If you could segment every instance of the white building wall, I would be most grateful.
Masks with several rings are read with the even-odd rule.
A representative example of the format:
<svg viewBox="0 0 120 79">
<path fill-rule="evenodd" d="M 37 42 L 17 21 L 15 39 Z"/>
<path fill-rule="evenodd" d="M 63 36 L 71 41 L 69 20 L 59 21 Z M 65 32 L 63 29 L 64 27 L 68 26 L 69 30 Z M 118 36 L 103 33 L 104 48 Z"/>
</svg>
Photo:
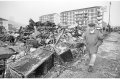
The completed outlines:
<svg viewBox="0 0 120 79">
<path fill-rule="evenodd" d="M 8 32 L 8 21 L 3 21 L 3 25 Z"/>
<path fill-rule="evenodd" d="M 55 14 L 54 17 L 54 22 L 57 26 L 60 22 L 60 15 L 59 14 Z"/>
</svg>

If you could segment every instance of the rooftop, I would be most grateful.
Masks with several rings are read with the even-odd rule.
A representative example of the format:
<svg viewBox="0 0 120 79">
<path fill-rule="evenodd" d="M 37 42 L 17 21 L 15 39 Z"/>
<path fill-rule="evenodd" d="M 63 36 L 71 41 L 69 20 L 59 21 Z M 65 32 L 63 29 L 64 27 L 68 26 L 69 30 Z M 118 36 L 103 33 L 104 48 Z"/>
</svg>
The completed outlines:
<svg viewBox="0 0 120 79">
<path fill-rule="evenodd" d="M 53 14 L 48 14 L 40 16 L 41 17 L 50 15 L 54 15 L 58 13 L 51 13 Z"/>
<path fill-rule="evenodd" d="M 95 7 L 91 7 L 79 9 L 72 10 L 61 12 L 61 13 L 73 11 L 81 10 L 93 8 L 98 8 L 103 6 L 93 6 Z"/>
<path fill-rule="evenodd" d="M 9 21 L 7 19 L 1 18 L 0 19 L 0 20 Z"/>
</svg>

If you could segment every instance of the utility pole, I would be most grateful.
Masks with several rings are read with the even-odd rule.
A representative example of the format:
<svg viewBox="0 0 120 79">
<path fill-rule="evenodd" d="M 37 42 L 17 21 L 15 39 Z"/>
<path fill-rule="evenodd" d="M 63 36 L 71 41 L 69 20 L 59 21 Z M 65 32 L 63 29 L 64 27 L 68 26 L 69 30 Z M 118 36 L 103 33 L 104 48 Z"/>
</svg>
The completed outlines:
<svg viewBox="0 0 120 79">
<path fill-rule="evenodd" d="M 110 13 L 111 5 L 111 1 L 109 4 L 109 16 L 108 27 L 110 33 L 110 26 L 111 28 L 110 23 Z"/>
<path fill-rule="evenodd" d="M 109 8 L 109 19 L 108 24 L 110 24 L 110 11 L 111 7 L 111 3 L 110 1 Z"/>
</svg>

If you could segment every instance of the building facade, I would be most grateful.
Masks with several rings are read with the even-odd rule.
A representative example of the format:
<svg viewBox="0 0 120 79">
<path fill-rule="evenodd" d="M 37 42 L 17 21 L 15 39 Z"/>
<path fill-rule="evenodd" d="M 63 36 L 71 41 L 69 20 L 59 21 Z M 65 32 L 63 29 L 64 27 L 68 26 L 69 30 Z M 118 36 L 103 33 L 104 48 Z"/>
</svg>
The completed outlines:
<svg viewBox="0 0 120 79">
<path fill-rule="evenodd" d="M 103 7 L 99 6 L 94 6 L 96 7 L 92 7 L 80 9 L 73 10 L 61 12 L 60 15 L 61 24 L 66 25 L 72 25 L 77 24 L 79 26 L 86 26 L 89 24 L 87 23 L 93 22 L 97 23 L 101 28 L 103 19 L 103 14 L 104 12 L 100 9 Z"/>
<path fill-rule="evenodd" d="M 55 23 L 56 25 L 60 23 L 60 18 L 59 14 L 55 13 L 51 14 L 49 14 L 41 16 L 40 16 L 39 20 L 43 23 L 47 21 L 49 21 Z"/>
<path fill-rule="evenodd" d="M 8 29 L 8 20 L 1 18 L 0 19 L 0 26 L 6 27 L 5 28 L 7 31 Z"/>
</svg>

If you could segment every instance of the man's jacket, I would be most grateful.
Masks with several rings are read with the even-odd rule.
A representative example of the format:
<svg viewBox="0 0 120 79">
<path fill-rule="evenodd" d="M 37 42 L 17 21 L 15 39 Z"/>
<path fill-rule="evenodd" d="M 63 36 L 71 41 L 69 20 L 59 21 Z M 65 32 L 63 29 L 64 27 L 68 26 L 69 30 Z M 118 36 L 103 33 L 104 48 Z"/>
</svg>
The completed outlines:
<svg viewBox="0 0 120 79">
<path fill-rule="evenodd" d="M 94 33 L 90 33 L 90 30 L 88 30 L 83 34 L 83 38 L 84 38 L 87 49 L 90 53 L 97 53 L 98 48 L 102 43 L 102 41 L 104 37 L 103 35 L 100 31 L 95 29 Z"/>
</svg>

